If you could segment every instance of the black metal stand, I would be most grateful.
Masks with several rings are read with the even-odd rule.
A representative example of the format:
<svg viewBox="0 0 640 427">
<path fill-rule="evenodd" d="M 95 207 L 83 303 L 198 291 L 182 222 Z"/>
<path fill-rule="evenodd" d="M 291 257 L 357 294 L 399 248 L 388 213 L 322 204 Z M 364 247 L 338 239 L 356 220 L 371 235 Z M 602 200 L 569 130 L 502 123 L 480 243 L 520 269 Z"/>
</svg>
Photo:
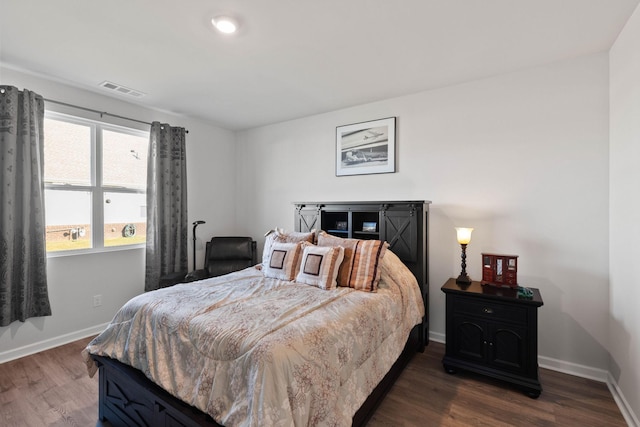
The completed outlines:
<svg viewBox="0 0 640 427">
<path fill-rule="evenodd" d="M 201 224 L 205 224 L 207 222 L 200 220 L 198 220 L 193 222 L 193 268 L 192 272 L 186 275 L 185 279 L 189 279 L 193 276 L 192 275 L 196 270 L 196 239 L 197 241 L 196 234 L 196 230 L 197 226 Z"/>
</svg>

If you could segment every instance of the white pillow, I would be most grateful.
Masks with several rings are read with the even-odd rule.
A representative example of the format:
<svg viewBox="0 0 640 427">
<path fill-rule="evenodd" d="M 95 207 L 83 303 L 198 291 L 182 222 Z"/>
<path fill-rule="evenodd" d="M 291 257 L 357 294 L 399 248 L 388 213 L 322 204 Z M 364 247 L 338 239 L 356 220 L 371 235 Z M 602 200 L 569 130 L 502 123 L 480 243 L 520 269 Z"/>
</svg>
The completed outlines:
<svg viewBox="0 0 640 427">
<path fill-rule="evenodd" d="M 303 251 L 301 264 L 295 280 L 298 282 L 308 284 L 323 289 L 328 290 L 335 289 L 337 285 L 336 280 L 340 266 L 344 257 L 344 248 L 338 246 L 334 247 L 321 247 L 313 245 L 307 243 L 303 243 Z"/>
<path fill-rule="evenodd" d="M 269 256 L 265 263 L 262 270 L 265 277 L 273 278 L 290 281 L 295 278 L 300 264 L 301 249 L 302 243 L 288 243 L 274 242 L 270 249 Z"/>
<path fill-rule="evenodd" d="M 265 234 L 265 242 L 263 250 L 262 262 L 264 267 L 268 264 L 268 260 L 270 256 L 272 246 L 275 242 L 292 243 L 302 242 L 304 241 L 313 243 L 315 238 L 315 230 L 308 232 L 290 232 L 277 228 L 271 230 Z"/>
</svg>

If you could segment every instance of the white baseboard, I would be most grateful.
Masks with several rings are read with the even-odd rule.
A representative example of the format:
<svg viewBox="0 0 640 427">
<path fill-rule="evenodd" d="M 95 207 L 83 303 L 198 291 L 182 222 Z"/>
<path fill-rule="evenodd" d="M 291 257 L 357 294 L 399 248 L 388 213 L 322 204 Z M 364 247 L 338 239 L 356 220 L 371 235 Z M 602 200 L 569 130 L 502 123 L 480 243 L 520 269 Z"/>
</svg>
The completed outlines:
<svg viewBox="0 0 640 427">
<path fill-rule="evenodd" d="M 0 352 L 0 364 L 23 357 L 27 356 L 62 345 L 87 337 L 98 334 L 104 330 L 109 323 L 103 323 L 105 324 L 98 325 L 88 328 L 38 342 L 14 349 L 8 351 Z"/>
<path fill-rule="evenodd" d="M 540 367 L 564 373 L 575 376 L 594 380 L 600 382 L 606 383 L 616 403 L 629 427 L 640 427 L 640 423 L 637 416 L 633 411 L 619 388 L 616 381 L 608 371 L 574 363 L 543 356 L 538 356 L 538 362 Z M 429 331 L 429 339 L 435 342 L 446 343 L 446 334 Z"/>
<path fill-rule="evenodd" d="M 574 363 L 543 356 L 538 356 L 538 363 L 540 367 L 564 373 L 605 383 L 607 382 L 608 371 Z"/>
<path fill-rule="evenodd" d="M 433 332 L 434 331 L 429 331 L 429 340 L 432 341 L 440 343 L 445 344 L 446 340 L 445 338 L 445 334 Z"/>
<path fill-rule="evenodd" d="M 618 386 L 617 383 L 610 373 L 607 375 L 607 379 L 606 383 L 613 397 L 623 416 L 629 427 L 640 427 L 640 422 L 638 418 L 631 408 Z"/>
</svg>

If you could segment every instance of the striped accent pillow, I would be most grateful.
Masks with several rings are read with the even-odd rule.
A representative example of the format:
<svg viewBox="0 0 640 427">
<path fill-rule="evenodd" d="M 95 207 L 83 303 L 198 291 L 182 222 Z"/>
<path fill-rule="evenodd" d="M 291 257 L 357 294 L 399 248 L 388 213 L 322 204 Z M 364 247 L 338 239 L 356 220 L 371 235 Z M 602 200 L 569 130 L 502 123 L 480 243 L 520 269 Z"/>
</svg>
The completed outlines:
<svg viewBox="0 0 640 427">
<path fill-rule="evenodd" d="M 275 242 L 271 247 L 269 257 L 267 263 L 263 265 L 263 273 L 265 277 L 273 278 L 290 281 L 296 277 L 300 263 L 301 249 L 302 243 L 287 243 Z"/>
<path fill-rule="evenodd" d="M 321 247 L 313 245 L 307 243 L 303 243 L 303 250 L 301 266 L 296 278 L 296 282 L 308 284 L 323 289 L 328 290 L 335 289 L 337 285 L 336 279 L 338 274 L 339 269 L 344 257 L 344 250 L 341 246 L 331 247 Z"/>
<path fill-rule="evenodd" d="M 318 234 L 318 246 L 340 246 L 344 248 L 344 259 L 340 268 L 337 280 L 338 286 L 350 287 L 359 290 L 376 292 L 380 278 L 380 262 L 383 257 L 388 243 L 376 240 L 346 239 L 330 235 L 323 231 Z"/>
</svg>

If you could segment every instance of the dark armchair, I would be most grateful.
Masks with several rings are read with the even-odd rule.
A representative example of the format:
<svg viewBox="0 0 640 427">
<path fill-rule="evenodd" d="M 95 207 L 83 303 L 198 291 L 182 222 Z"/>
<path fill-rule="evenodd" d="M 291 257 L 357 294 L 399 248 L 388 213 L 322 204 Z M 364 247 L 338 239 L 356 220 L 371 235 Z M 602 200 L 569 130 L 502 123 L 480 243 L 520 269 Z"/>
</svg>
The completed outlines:
<svg viewBox="0 0 640 427">
<path fill-rule="evenodd" d="M 187 274 L 187 280 L 193 281 L 222 275 L 249 267 L 257 264 L 257 255 L 256 242 L 250 237 L 214 237 L 206 244 L 204 268 Z"/>
</svg>

